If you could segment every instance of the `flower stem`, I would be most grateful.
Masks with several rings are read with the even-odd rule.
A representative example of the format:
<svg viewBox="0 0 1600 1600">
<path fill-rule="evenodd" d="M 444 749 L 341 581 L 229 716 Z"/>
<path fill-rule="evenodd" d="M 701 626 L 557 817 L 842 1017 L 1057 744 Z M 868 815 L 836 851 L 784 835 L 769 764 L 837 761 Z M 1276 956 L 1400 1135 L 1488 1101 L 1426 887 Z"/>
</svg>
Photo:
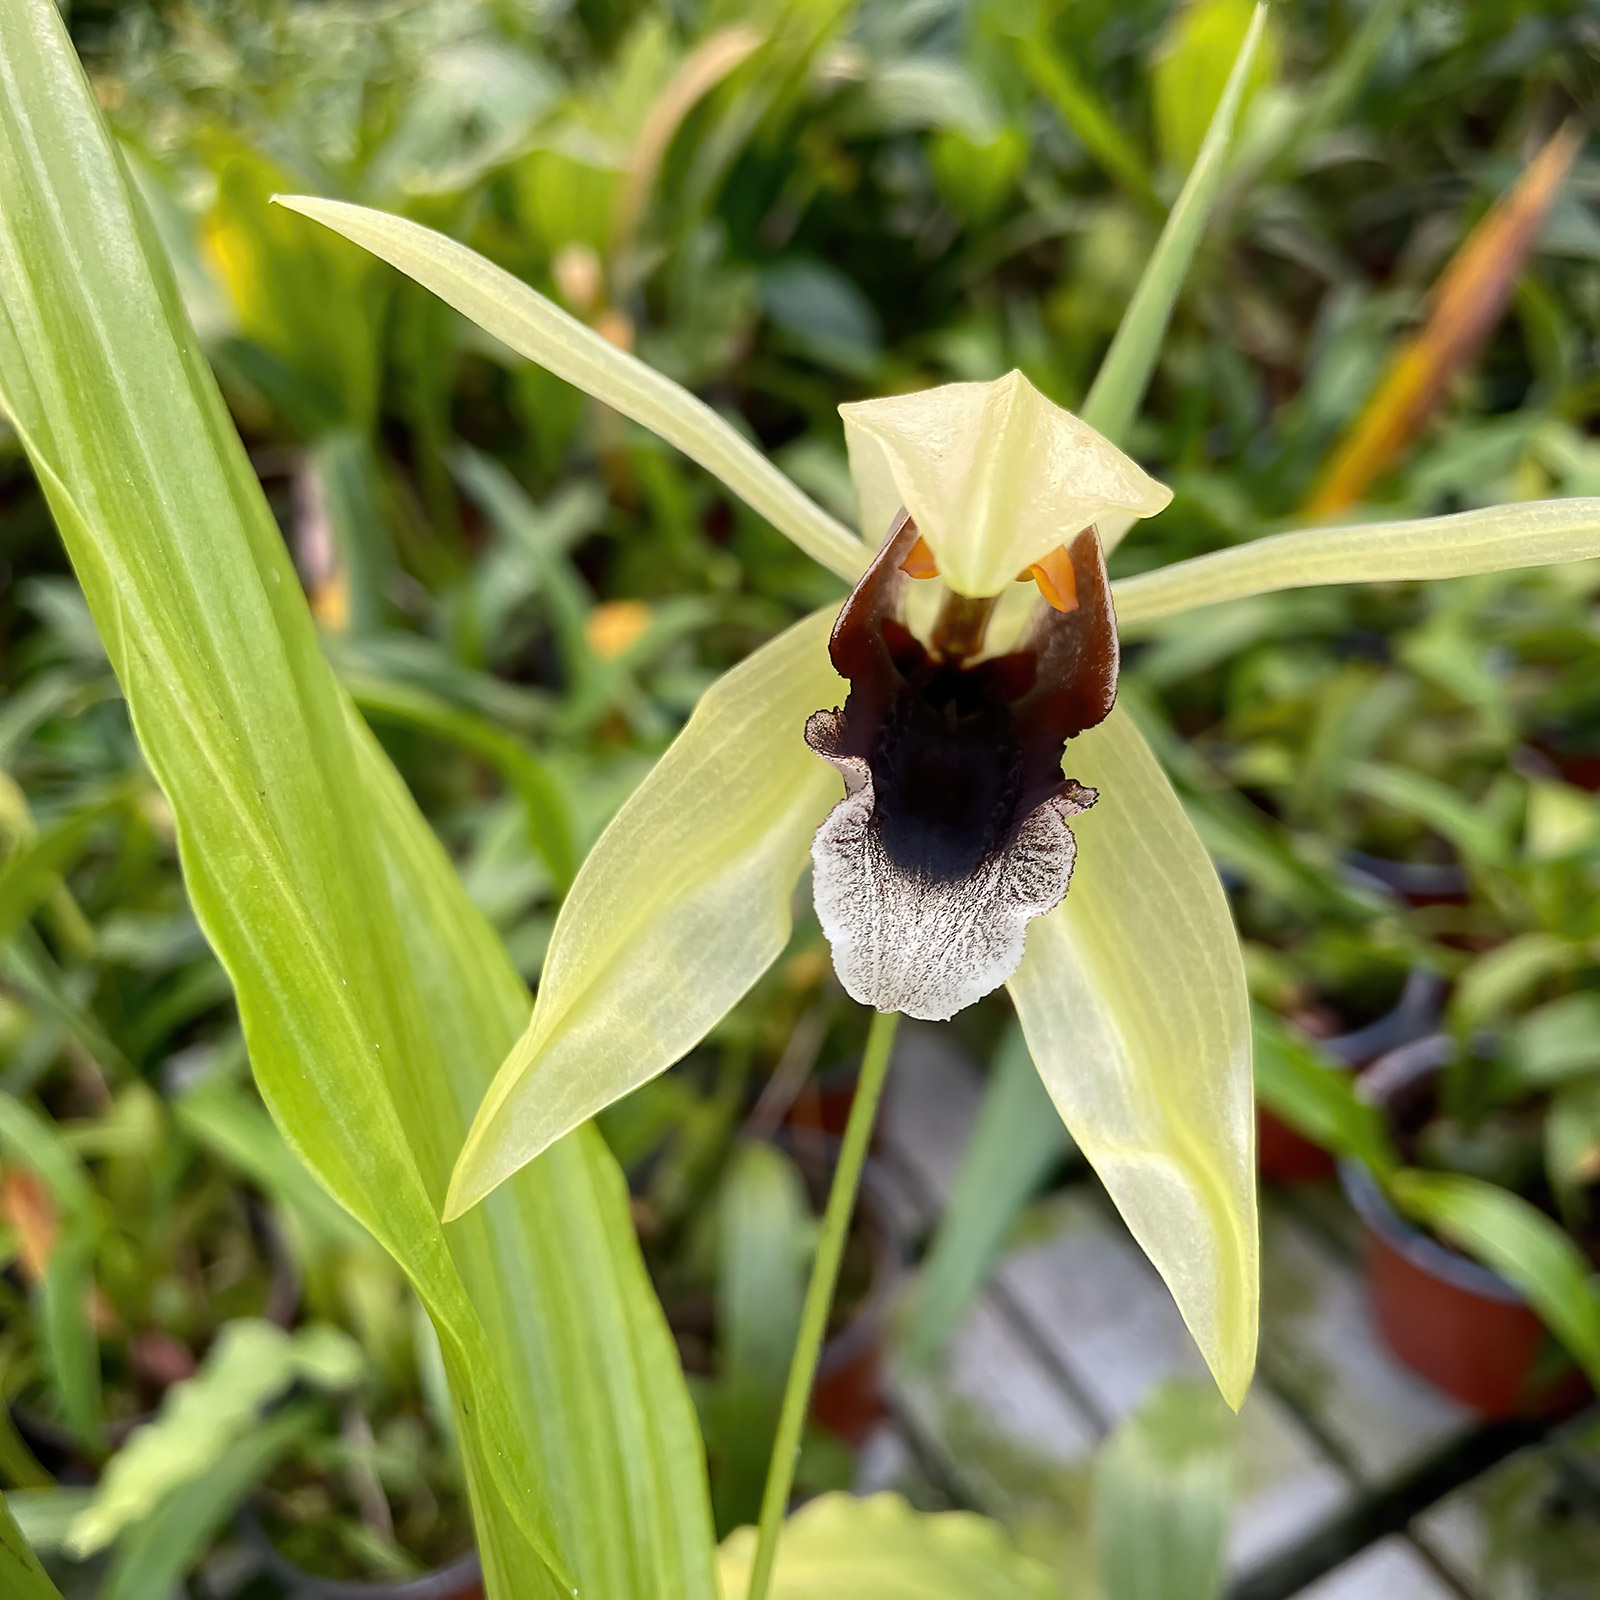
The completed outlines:
<svg viewBox="0 0 1600 1600">
<path fill-rule="evenodd" d="M 818 1240 L 762 1501 L 757 1548 L 746 1600 L 766 1600 L 784 1514 L 788 1503 L 817 1366 L 865 1158 L 899 1020 L 898 1013 L 874 1014 Z"/>
</svg>

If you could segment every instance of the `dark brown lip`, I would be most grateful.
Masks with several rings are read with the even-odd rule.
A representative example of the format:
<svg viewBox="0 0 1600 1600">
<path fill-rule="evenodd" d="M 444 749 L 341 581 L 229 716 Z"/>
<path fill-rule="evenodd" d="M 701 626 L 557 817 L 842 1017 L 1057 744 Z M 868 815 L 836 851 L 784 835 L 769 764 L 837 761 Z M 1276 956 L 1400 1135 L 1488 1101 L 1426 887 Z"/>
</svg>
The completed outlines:
<svg viewBox="0 0 1600 1600">
<path fill-rule="evenodd" d="M 988 602 L 947 604 L 927 644 L 905 625 L 902 605 L 909 580 L 901 565 L 919 537 L 914 521 L 902 510 L 879 553 L 844 605 L 830 640 L 830 658 L 851 689 L 843 710 L 808 723 L 807 740 L 820 756 L 865 761 L 875 789 L 874 825 L 884 851 L 898 870 L 932 882 L 958 882 L 1006 851 L 1036 807 L 1069 791 L 1061 767 L 1066 741 L 1105 719 L 1115 700 L 1119 655 L 1113 603 L 1098 536 L 1092 527 L 1077 534 L 1068 551 L 1077 587 L 1078 605 L 1065 613 L 1041 602 L 1019 646 L 1004 655 L 980 658 Z"/>
</svg>

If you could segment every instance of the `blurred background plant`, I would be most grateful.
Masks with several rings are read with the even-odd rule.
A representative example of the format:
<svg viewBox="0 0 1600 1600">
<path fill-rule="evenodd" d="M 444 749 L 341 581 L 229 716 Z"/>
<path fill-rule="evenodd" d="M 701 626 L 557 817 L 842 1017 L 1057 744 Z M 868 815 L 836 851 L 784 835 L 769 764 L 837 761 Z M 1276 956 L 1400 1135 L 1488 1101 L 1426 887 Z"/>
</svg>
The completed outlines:
<svg viewBox="0 0 1600 1600">
<path fill-rule="evenodd" d="M 840 588 L 703 474 L 269 196 L 310 191 L 391 208 L 458 235 L 715 404 L 826 505 L 851 519 L 838 402 L 1020 367 L 1053 400 L 1078 403 L 1214 107 L 1250 16 L 1247 0 L 700 5 L 459 0 L 215 1 L 71 8 L 74 30 L 294 554 L 335 662 L 530 982 L 575 864 L 717 672 Z M 434 1343 L 394 1268 L 304 1174 L 254 1097 L 226 981 L 185 905 L 171 825 L 20 450 L 0 442 L 0 1382 L 0 1475 L 27 1500 L 40 1548 L 77 1558 L 81 1592 L 159 1596 L 199 1562 L 217 1584 L 258 1545 L 326 1577 L 400 1578 L 459 1556 L 469 1538 Z M 1592 565 L 1437 585 L 1277 595 L 1146 628 L 1129 649 L 1123 686 L 1227 877 L 1264 1022 L 1267 1102 L 1326 1146 L 1395 1170 L 1369 1119 L 1317 1063 L 1382 1053 L 1341 1048 L 1430 976 L 1438 1087 L 1420 1123 L 1391 1127 L 1406 1169 L 1495 1183 L 1595 1253 L 1600 1167 L 1600 575 Z M 1118 574 L 1258 536 L 1304 508 L 1420 514 L 1599 489 L 1600 164 L 1582 139 L 1600 92 L 1600 30 L 1590 9 L 1558 0 L 1300 0 L 1275 6 L 1223 196 L 1177 311 L 1132 448 L 1178 492 L 1172 510 L 1116 553 Z M 753 1517 L 805 1273 L 814 1213 L 863 1035 L 807 914 L 785 959 L 684 1065 L 603 1116 L 703 1414 L 720 1533 Z M 954 1027 L 992 1073 L 984 1120 L 906 1319 L 911 1355 L 935 1351 L 1031 1199 L 1070 1159 L 1000 1009 L 975 1008 Z M 890 1279 L 925 1247 L 865 1208 L 834 1329 L 840 1412 L 820 1398 L 801 1478 L 813 1490 L 852 1480 L 852 1337 L 876 1351 Z M 185 1432 L 176 1402 L 192 1384 L 236 1397 L 206 1439 Z M 1551 1327 L 1581 1347 L 1586 1289 L 1569 1253 Z M 1450 1235 L 1433 1191 L 1413 1185 L 1411 1216 Z M 190 1465 L 167 1473 L 152 1432 Z"/>
</svg>

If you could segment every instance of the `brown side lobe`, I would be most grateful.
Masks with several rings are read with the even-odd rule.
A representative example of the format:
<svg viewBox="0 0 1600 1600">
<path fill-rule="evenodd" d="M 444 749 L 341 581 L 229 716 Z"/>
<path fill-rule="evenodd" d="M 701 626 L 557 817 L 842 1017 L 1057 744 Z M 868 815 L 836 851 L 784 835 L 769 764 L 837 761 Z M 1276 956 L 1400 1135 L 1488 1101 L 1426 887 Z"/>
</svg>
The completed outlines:
<svg viewBox="0 0 1600 1600">
<path fill-rule="evenodd" d="M 945 651 L 923 645 L 900 620 L 906 577 L 901 565 L 918 541 L 917 528 L 903 511 L 880 552 L 842 609 L 830 642 L 831 659 L 852 688 L 840 715 L 814 718 L 806 736 L 820 756 L 865 762 L 875 791 L 874 830 L 887 858 L 901 871 L 935 883 L 961 880 L 1006 852 L 1035 808 L 1056 796 L 1087 793 L 1062 781 L 1061 763 L 1066 741 L 1104 719 L 1115 699 L 1119 654 L 1110 588 L 1096 532 L 1084 529 L 1068 549 L 1079 603 L 1068 612 L 1041 603 L 1019 648 L 1003 656 L 973 662 L 949 646 L 968 642 L 960 629 L 944 633 Z"/>
</svg>

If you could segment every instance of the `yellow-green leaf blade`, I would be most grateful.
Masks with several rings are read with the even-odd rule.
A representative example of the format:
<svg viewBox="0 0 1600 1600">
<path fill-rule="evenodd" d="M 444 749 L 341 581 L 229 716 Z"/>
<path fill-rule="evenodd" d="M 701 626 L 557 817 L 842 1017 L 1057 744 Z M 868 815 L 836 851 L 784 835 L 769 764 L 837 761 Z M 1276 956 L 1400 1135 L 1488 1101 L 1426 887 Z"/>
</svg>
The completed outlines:
<svg viewBox="0 0 1600 1600">
<path fill-rule="evenodd" d="M 853 582 L 865 566 L 871 553 L 840 523 L 823 510 L 707 405 L 659 372 L 615 346 L 525 284 L 460 243 L 409 220 L 352 204 L 302 196 L 281 196 L 278 202 L 323 224 L 406 273 L 505 344 L 662 437 L 719 478 L 726 486 L 819 562 Z"/>
<path fill-rule="evenodd" d="M 1009 984 L 1035 1063 L 1068 1129 L 1103 1181 L 1138 1242 L 1166 1281 L 1225 1398 L 1237 1408 L 1249 1384 L 1257 1347 L 1258 1271 L 1250 1015 L 1237 936 L 1214 868 L 1167 779 L 1125 710 L 1118 707 L 1103 724 L 1069 743 L 1065 771 L 1099 791 L 1098 805 L 1073 823 L 1079 846 L 1072 885 L 1061 907 L 1031 925 L 1022 965 Z"/>
<path fill-rule="evenodd" d="M 11 1600 L 62 1600 L 59 1592 L 49 1578 L 20 1530 L 4 1496 L 0 1494 L 0 1590 Z"/>
<path fill-rule="evenodd" d="M 781 951 L 790 930 L 790 898 L 816 828 L 841 791 L 836 772 L 810 752 L 801 736 L 808 713 L 840 704 L 845 687 L 827 657 L 831 614 L 818 612 L 763 647 L 710 688 L 677 740 L 620 812 L 585 862 L 557 920 L 531 1024 L 505 1063 L 479 1113 L 452 1180 L 447 1215 L 459 1215 L 569 1129 L 671 1065 L 723 1016 Z"/>
<path fill-rule="evenodd" d="M 1600 555 L 1600 498 L 1575 498 L 1492 507 L 1440 517 L 1288 532 L 1270 536 L 1123 580 L 1114 589 L 1119 623 L 1127 626 L 1199 607 L 1278 590 L 1326 584 L 1447 578 L 1578 560 Z"/>
<path fill-rule="evenodd" d="M 706 1597 L 713 1587 L 709 1507 L 690 1402 L 634 1242 L 619 1174 L 592 1132 L 564 1146 L 478 1216 L 445 1233 L 437 1213 L 467 1120 L 526 1013 L 527 997 L 328 669 L 280 535 L 180 310 L 169 270 L 109 140 L 50 0 L 12 0 L 0 12 L 0 393 L 41 479 L 122 685 L 145 753 L 174 810 L 189 895 L 235 986 L 257 1079 L 280 1127 L 319 1179 L 398 1259 L 431 1314 L 445 1352 L 491 1600 L 571 1594 Z M 413 928 L 417 899 L 427 898 L 427 928 Z"/>
<path fill-rule="evenodd" d="M 781 1535 L 770 1600 L 1052 1600 L 1058 1589 L 1046 1566 L 1015 1551 L 998 1525 L 970 1512 L 919 1513 L 896 1494 L 878 1494 L 862 1500 L 836 1493 L 816 1498 L 787 1521 Z M 722 1600 L 744 1600 L 755 1549 L 755 1529 L 743 1527 L 725 1541 L 718 1566 Z"/>
</svg>

